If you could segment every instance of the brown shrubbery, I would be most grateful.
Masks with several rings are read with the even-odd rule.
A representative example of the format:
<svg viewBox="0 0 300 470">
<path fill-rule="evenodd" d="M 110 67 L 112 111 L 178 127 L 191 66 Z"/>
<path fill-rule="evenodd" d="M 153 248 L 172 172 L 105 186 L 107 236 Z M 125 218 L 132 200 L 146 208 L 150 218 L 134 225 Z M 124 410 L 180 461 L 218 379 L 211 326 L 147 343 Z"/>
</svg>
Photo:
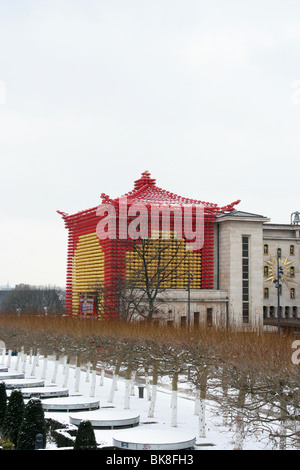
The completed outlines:
<svg viewBox="0 0 300 470">
<path fill-rule="evenodd" d="M 128 323 L 120 321 L 101 321 L 61 316 L 0 316 L 0 338 L 5 342 L 7 349 L 19 349 L 23 346 L 26 352 L 31 348 L 39 349 L 41 354 L 56 354 L 80 358 L 81 363 L 103 364 L 109 368 L 118 368 L 124 375 L 132 373 L 152 376 L 152 382 L 156 381 L 158 377 L 169 376 L 174 390 L 182 383 L 188 384 L 203 399 L 208 396 L 220 405 L 230 427 L 235 422 L 237 434 L 236 445 L 239 449 L 244 436 L 250 431 L 265 435 L 281 448 L 299 445 L 300 438 L 299 431 L 300 412 L 299 365 L 293 364 L 292 359 L 294 337 L 267 333 L 244 333 L 236 331 L 211 328 L 178 328 L 155 325 L 151 323 Z"/>
</svg>

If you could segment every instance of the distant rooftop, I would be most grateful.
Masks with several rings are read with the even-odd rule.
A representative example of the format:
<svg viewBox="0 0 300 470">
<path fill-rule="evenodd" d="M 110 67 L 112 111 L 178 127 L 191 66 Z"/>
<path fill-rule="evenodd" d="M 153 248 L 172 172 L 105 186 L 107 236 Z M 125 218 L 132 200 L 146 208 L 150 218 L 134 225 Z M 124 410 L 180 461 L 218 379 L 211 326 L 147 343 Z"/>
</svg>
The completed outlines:
<svg viewBox="0 0 300 470">
<path fill-rule="evenodd" d="M 217 218 L 221 218 L 231 216 L 229 217 L 244 218 L 259 218 L 264 219 L 268 218 L 262 215 L 248 212 L 236 210 L 234 210 L 229 213 L 230 214 L 222 213 L 218 214 L 217 217 Z"/>
</svg>

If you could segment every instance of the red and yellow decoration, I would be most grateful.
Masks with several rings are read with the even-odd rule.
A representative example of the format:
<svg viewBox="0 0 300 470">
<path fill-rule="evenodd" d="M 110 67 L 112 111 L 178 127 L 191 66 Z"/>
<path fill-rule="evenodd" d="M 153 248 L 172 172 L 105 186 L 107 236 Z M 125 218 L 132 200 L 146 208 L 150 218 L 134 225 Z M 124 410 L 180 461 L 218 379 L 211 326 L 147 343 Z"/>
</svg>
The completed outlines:
<svg viewBox="0 0 300 470">
<path fill-rule="evenodd" d="M 100 219 L 97 213 L 98 206 L 71 215 L 58 211 L 61 214 L 68 232 L 67 278 L 66 283 L 66 314 L 116 317 L 118 313 L 118 297 L 117 292 L 120 281 L 126 281 L 131 270 L 139 267 L 140 261 L 126 240 L 108 238 L 100 240 L 97 235 L 97 225 Z M 163 287 L 169 288 L 184 289 L 187 281 L 187 273 L 188 263 L 193 276 L 192 289 L 212 289 L 214 284 L 214 225 L 216 214 L 232 211 L 239 200 L 223 207 L 210 203 L 182 197 L 158 187 L 147 170 L 135 182 L 133 190 L 125 195 L 128 206 L 139 203 L 149 208 L 155 205 L 167 204 L 179 206 L 183 208 L 188 205 L 195 208 L 201 204 L 204 208 L 204 244 L 200 250 L 191 251 L 184 261 L 179 264 L 177 277 Z M 184 256 L 186 240 L 173 237 L 165 254 L 172 256 L 172 250 L 177 250 L 178 260 Z M 112 204 L 115 209 L 117 230 L 121 225 L 119 214 L 120 202 L 122 198 L 110 199 L 107 195 L 101 194 L 102 204 Z M 103 308 L 103 299 L 98 299 L 99 295 L 94 288 L 97 283 L 102 285 L 105 305 L 105 312 Z M 171 232 L 174 232 L 174 221 L 171 215 Z"/>
</svg>

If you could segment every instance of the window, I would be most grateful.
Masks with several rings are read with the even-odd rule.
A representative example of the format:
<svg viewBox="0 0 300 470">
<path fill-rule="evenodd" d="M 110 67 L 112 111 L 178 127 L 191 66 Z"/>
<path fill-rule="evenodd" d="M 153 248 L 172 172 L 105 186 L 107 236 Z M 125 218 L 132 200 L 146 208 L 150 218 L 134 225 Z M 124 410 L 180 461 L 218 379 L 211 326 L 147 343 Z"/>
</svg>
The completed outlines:
<svg viewBox="0 0 300 470">
<path fill-rule="evenodd" d="M 269 298 L 269 288 L 265 287 L 267 288 L 264 288 L 264 298 L 267 299 Z"/>
<path fill-rule="evenodd" d="M 290 255 L 293 255 L 291 256 L 295 255 L 295 247 L 292 243 L 292 245 L 290 245 Z"/>
<path fill-rule="evenodd" d="M 242 312 L 243 318 L 243 323 L 249 323 L 249 303 L 243 302 L 243 308 Z"/>
<path fill-rule="evenodd" d="M 199 324 L 199 312 L 194 312 L 194 326 L 198 326 Z"/>
<path fill-rule="evenodd" d="M 186 326 L 187 323 L 186 319 L 187 321 L 187 317 L 185 316 L 181 316 L 181 326 Z"/>
<path fill-rule="evenodd" d="M 267 306 L 263 306 L 263 318 L 266 319 L 268 314 L 268 307 Z"/>
<path fill-rule="evenodd" d="M 212 326 L 212 308 L 207 308 L 207 326 Z"/>
<path fill-rule="evenodd" d="M 281 258 L 281 248 L 277 248 L 277 258 Z"/>
<path fill-rule="evenodd" d="M 289 318 L 290 316 L 290 307 L 289 306 L 285 306 L 285 318 Z"/>
<path fill-rule="evenodd" d="M 264 275 L 266 278 L 269 274 L 269 267 L 268 266 L 264 266 Z"/>
<path fill-rule="evenodd" d="M 295 298 L 295 288 L 291 288 L 290 291 L 290 298 L 293 299 Z"/>
<path fill-rule="evenodd" d="M 249 323 L 249 236 L 243 236 L 242 239 L 242 311 L 243 323 Z"/>
<path fill-rule="evenodd" d="M 293 318 L 297 318 L 297 307 L 293 306 L 292 309 L 292 316 Z"/>
<path fill-rule="evenodd" d="M 291 266 L 290 269 L 290 277 L 295 277 L 295 270 L 294 266 Z"/>
<path fill-rule="evenodd" d="M 269 251 L 269 247 L 268 244 L 264 244 L 264 254 L 267 255 L 268 255 Z"/>
</svg>

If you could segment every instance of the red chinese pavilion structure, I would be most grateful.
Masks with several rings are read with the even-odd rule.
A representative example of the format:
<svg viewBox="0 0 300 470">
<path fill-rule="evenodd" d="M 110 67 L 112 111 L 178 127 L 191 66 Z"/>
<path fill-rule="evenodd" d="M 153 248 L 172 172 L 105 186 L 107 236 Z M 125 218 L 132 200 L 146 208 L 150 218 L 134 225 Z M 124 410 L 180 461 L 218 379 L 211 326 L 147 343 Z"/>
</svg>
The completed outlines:
<svg viewBox="0 0 300 470">
<path fill-rule="evenodd" d="M 66 291 L 66 313 L 75 315 L 79 314 L 106 317 L 118 317 L 118 286 L 121 281 L 125 281 L 130 271 L 139 264 L 129 243 L 128 229 L 133 217 L 128 215 L 133 207 L 142 207 L 148 209 L 165 207 L 190 208 L 193 219 L 192 223 L 194 228 L 197 208 L 202 207 L 204 235 L 203 243 L 201 248 L 192 249 L 188 261 L 194 276 L 191 288 L 196 289 L 212 289 L 214 284 L 214 223 L 217 213 L 231 212 L 239 201 L 220 207 L 215 204 L 183 197 L 158 187 L 148 171 L 144 171 L 139 179 L 135 181 L 133 190 L 121 197 L 113 199 L 103 193 L 101 195 L 101 205 L 70 215 L 63 212 L 57 211 L 62 217 L 68 232 L 68 245 Z M 112 232 L 107 232 L 106 238 L 99 238 L 99 222 L 106 222 L 107 210 L 111 208 L 115 218 L 112 222 L 115 237 L 109 236 Z M 167 288 L 184 289 L 186 282 L 187 265 L 183 263 L 180 267 L 182 274 Z M 99 291 L 95 286 L 100 283 L 103 287 L 104 302 L 106 307 L 103 311 L 103 302 L 99 302 Z M 171 212 L 170 223 L 170 231 L 175 232 L 175 216 Z M 126 219 L 124 224 L 122 203 L 126 199 Z M 186 236 L 181 238 L 182 250 L 186 249 Z M 150 212 L 149 215 L 148 236 L 151 228 Z M 163 227 L 159 221 L 159 231 Z M 138 239 L 132 243 L 140 243 Z"/>
</svg>

